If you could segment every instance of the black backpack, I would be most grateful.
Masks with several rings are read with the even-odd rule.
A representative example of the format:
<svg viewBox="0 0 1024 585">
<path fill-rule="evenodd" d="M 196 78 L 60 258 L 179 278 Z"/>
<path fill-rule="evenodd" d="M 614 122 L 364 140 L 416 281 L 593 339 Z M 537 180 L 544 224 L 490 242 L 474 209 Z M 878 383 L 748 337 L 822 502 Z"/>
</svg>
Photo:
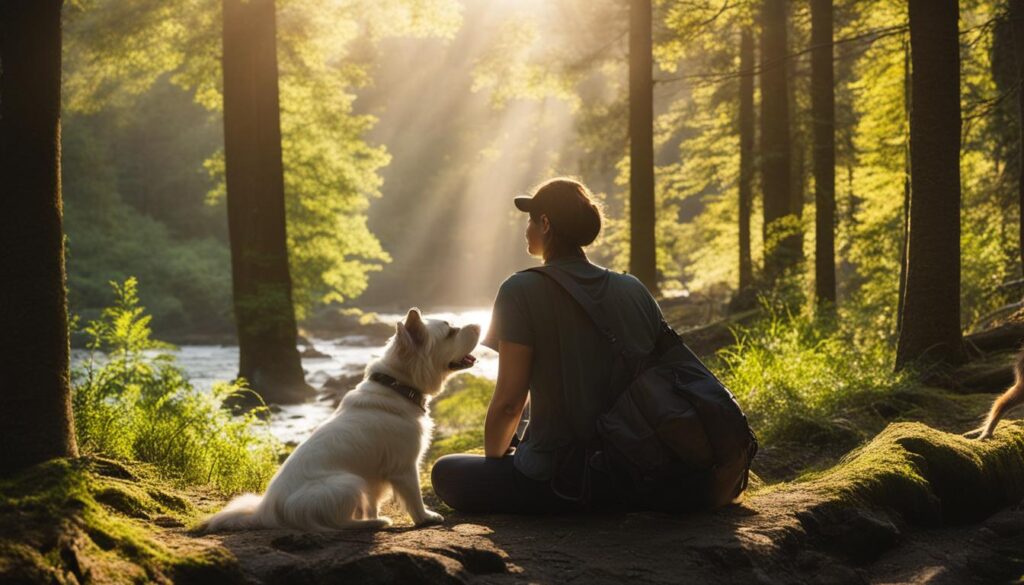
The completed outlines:
<svg viewBox="0 0 1024 585">
<path fill-rule="evenodd" d="M 610 478 L 619 497 L 638 507 L 672 511 L 718 508 L 735 501 L 747 487 L 750 464 L 758 448 L 757 440 L 734 397 L 685 344 L 677 333 L 663 320 L 654 350 L 644 357 L 630 354 L 610 326 L 604 312 L 571 277 L 552 265 L 527 269 L 545 275 L 561 286 L 587 313 L 631 374 L 631 380 L 597 421 L 594 439 L 585 441 L 560 460 L 552 486 L 559 495 L 587 506 L 590 502 L 593 477 Z"/>
</svg>

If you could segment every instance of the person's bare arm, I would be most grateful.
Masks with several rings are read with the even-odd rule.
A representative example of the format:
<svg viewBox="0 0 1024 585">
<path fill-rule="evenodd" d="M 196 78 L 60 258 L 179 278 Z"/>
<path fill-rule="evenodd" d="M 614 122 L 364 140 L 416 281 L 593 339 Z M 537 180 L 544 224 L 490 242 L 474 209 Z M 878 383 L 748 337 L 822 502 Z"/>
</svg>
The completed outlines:
<svg viewBox="0 0 1024 585">
<path fill-rule="evenodd" d="M 501 458 L 508 449 L 528 398 L 530 372 L 533 348 L 522 344 L 499 341 L 499 362 L 498 377 L 493 396 L 489 405 L 485 421 L 484 438 L 484 448 L 486 457 Z"/>
</svg>

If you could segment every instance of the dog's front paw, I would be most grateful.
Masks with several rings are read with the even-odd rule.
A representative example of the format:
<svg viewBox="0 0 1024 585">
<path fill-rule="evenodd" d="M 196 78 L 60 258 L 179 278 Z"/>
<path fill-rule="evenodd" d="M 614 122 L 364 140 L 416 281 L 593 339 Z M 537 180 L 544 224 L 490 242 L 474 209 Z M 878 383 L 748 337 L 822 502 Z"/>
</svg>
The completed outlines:
<svg viewBox="0 0 1024 585">
<path fill-rule="evenodd" d="M 430 510 L 425 510 L 425 515 L 420 519 L 415 522 L 417 527 L 422 527 L 432 525 L 440 524 L 444 522 L 444 517 L 440 514 Z"/>
</svg>

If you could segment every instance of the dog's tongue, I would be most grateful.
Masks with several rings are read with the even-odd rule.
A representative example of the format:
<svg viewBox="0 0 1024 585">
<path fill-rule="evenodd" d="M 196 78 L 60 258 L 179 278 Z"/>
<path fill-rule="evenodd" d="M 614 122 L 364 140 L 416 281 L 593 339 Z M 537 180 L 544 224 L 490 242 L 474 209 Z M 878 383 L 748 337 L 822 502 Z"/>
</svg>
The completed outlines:
<svg viewBox="0 0 1024 585">
<path fill-rule="evenodd" d="M 452 362 L 448 365 L 451 369 L 456 370 L 465 369 L 473 366 L 476 360 L 475 356 L 468 354 L 456 362 Z"/>
</svg>

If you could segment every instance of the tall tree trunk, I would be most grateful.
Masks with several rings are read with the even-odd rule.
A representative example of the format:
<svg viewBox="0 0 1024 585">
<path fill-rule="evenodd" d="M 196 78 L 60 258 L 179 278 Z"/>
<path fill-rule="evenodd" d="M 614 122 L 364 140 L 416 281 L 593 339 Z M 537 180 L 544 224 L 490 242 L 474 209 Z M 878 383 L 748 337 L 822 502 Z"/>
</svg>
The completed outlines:
<svg viewBox="0 0 1024 585">
<path fill-rule="evenodd" d="M 764 0 L 762 7 L 761 62 L 761 150 L 763 204 L 764 271 L 767 284 L 773 284 L 786 268 L 800 260 L 798 229 L 792 207 L 791 152 L 787 68 L 787 0 Z"/>
<path fill-rule="evenodd" d="M 739 114 L 739 137 L 740 149 L 738 194 L 739 198 L 739 275 L 738 289 L 740 292 L 748 290 L 753 286 L 753 276 L 750 226 L 752 202 L 753 156 L 755 133 L 754 100 L 754 80 L 753 76 L 754 58 L 754 37 L 750 28 L 744 28 L 741 34 L 740 53 Z"/>
<path fill-rule="evenodd" d="M 657 294 L 655 231 L 655 198 L 653 132 L 653 106 L 652 7 L 651 0 L 631 0 L 630 11 L 629 56 L 630 200 L 630 270 L 652 293 Z"/>
<path fill-rule="evenodd" d="M 227 200 L 232 266 L 234 309 L 240 349 L 239 373 L 267 402 L 297 402 L 312 397 L 312 390 L 305 382 L 296 343 L 297 336 L 288 263 L 279 108 L 275 12 L 274 0 L 223 0 L 223 49 L 224 123 Z"/>
<path fill-rule="evenodd" d="M 60 172 L 61 0 L 0 2 L 0 189 L 4 208 L 0 215 L 0 275 L 0 372 L 0 473 L 10 473 L 53 458 L 77 455 L 70 401 L 68 321 L 67 317 Z"/>
<path fill-rule="evenodd" d="M 1018 116 L 1018 202 L 1020 212 L 1019 235 L 1019 249 L 1022 271 L 1024 271 L 1024 4 L 1019 0 L 1009 0 L 1008 7 L 1015 63 Z"/>
<path fill-rule="evenodd" d="M 904 147 L 904 172 L 903 207 L 900 259 L 900 268 L 898 288 L 898 300 L 896 322 L 898 332 L 902 327 L 903 307 L 906 284 L 907 260 L 907 251 L 909 238 L 910 205 L 911 191 L 910 168 L 910 142 L 908 129 L 907 136 Z M 909 123 L 911 108 L 911 84 L 910 51 L 909 41 L 905 41 L 903 46 L 904 54 L 904 89 L 903 94 L 905 120 L 909 128 Z"/>
<path fill-rule="evenodd" d="M 960 194 L 959 154 L 961 121 L 959 81 L 958 0 L 909 0 L 912 73 L 910 136 L 911 160 L 911 181 L 910 222 L 904 311 L 895 360 L 898 368 L 917 360 L 927 363 L 958 364 L 965 360 L 960 321 Z"/>
<path fill-rule="evenodd" d="M 798 94 L 799 60 L 788 56 L 788 39 L 796 29 L 792 17 L 799 8 L 796 2 L 786 1 L 787 57 L 785 61 L 789 118 L 791 122 L 788 136 L 790 147 L 790 182 L 789 212 L 797 221 L 802 218 L 808 178 L 806 161 L 808 150 L 804 145 L 812 141 L 812 137 L 805 134 L 803 126 L 796 122 L 801 116 Z M 787 252 L 796 255 L 790 260 L 793 264 L 804 260 L 804 236 L 801 220 L 791 224 L 796 228 L 792 235 L 793 240 L 787 242 Z"/>
<path fill-rule="evenodd" d="M 833 11 L 832 0 L 811 0 L 811 82 L 813 141 L 813 168 L 815 183 L 815 226 L 816 230 L 815 259 L 815 292 L 816 302 L 819 307 L 835 306 L 836 298 L 835 244 L 835 113 L 833 55 Z"/>
</svg>

